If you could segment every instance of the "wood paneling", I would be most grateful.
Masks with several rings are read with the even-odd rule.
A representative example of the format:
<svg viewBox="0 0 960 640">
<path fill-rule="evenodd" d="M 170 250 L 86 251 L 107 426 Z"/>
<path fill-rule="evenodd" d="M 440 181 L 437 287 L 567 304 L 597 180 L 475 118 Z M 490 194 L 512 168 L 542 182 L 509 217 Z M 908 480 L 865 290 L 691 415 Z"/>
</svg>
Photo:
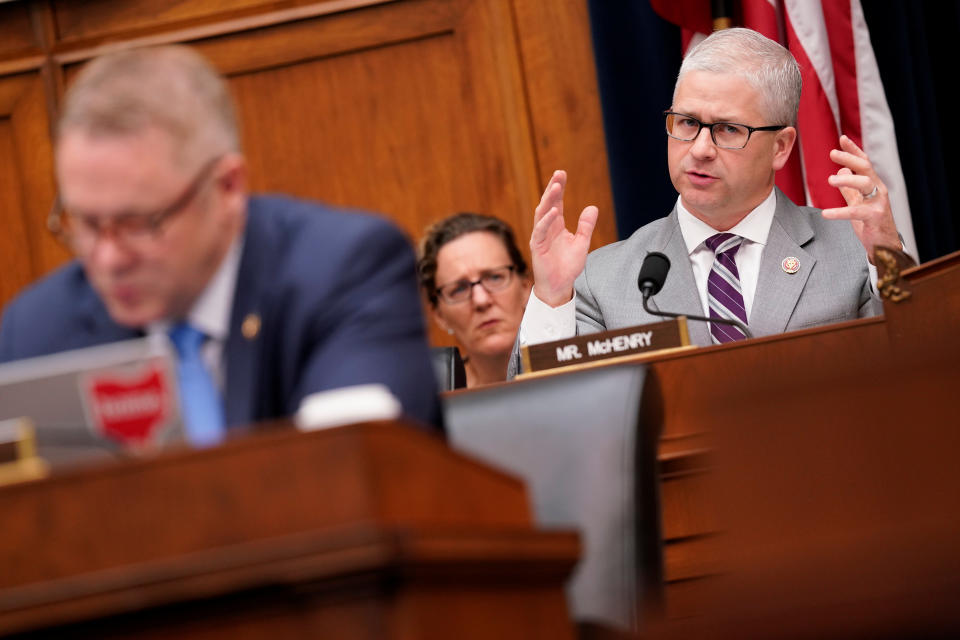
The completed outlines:
<svg viewBox="0 0 960 640">
<path fill-rule="evenodd" d="M 43 82 L 39 72 L 0 77 L 0 223 L 4 232 L 0 235 L 0 255 L 3 262 L 0 271 L 0 304 L 4 304 L 23 287 L 65 260 L 67 254 L 45 230 L 45 217 L 54 196 L 48 123 Z"/>
<path fill-rule="evenodd" d="M 31 16 L 30 4 L 26 2 L 8 2 L 0 5 L 0 59 L 38 50 L 40 46 Z"/>
<path fill-rule="evenodd" d="M 396 27 L 391 39 L 386 33 L 367 43 L 353 33 L 341 44 L 352 49 L 340 54 L 331 42 L 320 40 L 319 59 L 300 49 L 297 56 L 305 60 L 250 73 L 235 72 L 232 80 L 244 121 L 244 137 L 255 190 L 279 191 L 387 213 L 416 238 L 430 221 L 460 209 L 495 212 L 510 218 L 536 206 L 530 186 L 535 176 L 519 82 L 504 82 L 497 69 L 491 69 L 480 53 L 510 47 L 512 40 L 497 39 L 479 23 L 487 18 L 476 3 L 443 0 L 385 7 L 378 15 L 364 16 Z M 299 49 L 301 44 L 284 31 L 275 31 L 276 42 L 259 40 L 277 55 L 280 48 Z M 438 10 L 434 16 L 447 19 L 421 22 L 418 13 L 410 9 Z M 513 136 L 501 130 L 503 121 L 519 122 Z M 461 15 L 450 15 L 451 6 L 461 10 Z"/>
<path fill-rule="evenodd" d="M 97 37 L 123 35 L 166 27 L 178 26 L 199 21 L 241 15 L 257 7 L 271 8 L 278 5 L 306 4 L 290 2 L 279 2 L 268 0 L 154 0 L 142 0 L 138 2 L 118 2 L 114 0 L 87 0 L 83 3 L 72 0 L 54 0 L 53 7 L 59 39 L 66 42 Z"/>
<path fill-rule="evenodd" d="M 15 161 L 16 152 L 13 137 L 13 129 L 8 118 L 0 119 L 0 223 L 4 231 L 0 235 L 0 255 L 6 256 L 17 255 L 27 243 L 27 230 L 20 215 L 22 206 L 19 175 Z M 19 261 L 11 261 L 10 267 L 0 277 L 0 299 L 7 301 L 23 286 L 31 281 L 33 275 L 29 262 Z"/>
<path fill-rule="evenodd" d="M 534 132 L 540 183 L 544 187 L 555 169 L 566 169 L 569 181 L 565 193 L 568 227 L 575 228 L 576 218 L 583 207 L 591 204 L 599 206 L 600 214 L 591 245 L 595 249 L 618 239 L 602 125 L 602 119 L 586 2 L 553 3 L 547 12 L 539 2 L 522 0 L 514 3 Z M 532 228 L 532 216 L 520 235 L 527 238 Z"/>
<path fill-rule="evenodd" d="M 605 245 L 616 238 L 585 0 L 557 3 L 546 14 L 535 0 L 199 0 L 194 2 L 150 0 L 23 0 L 0 9 L 16 19 L 17 29 L 0 24 L 0 32 L 17 35 L 16 52 L 33 45 L 34 53 L 1 57 L 7 43 L 0 44 L 0 74 L 44 69 L 47 85 L 37 84 L 26 111 L 36 122 L 9 121 L 4 150 L 17 148 L 16 171 L 8 169 L 0 199 L 20 213 L 29 256 L 23 250 L 4 256 L 3 261 L 22 263 L 7 271 L 23 274 L 3 284 L 3 298 L 66 257 L 43 231 L 43 216 L 53 197 L 47 111 L 54 111 L 62 93 L 62 78 L 70 79 L 86 60 L 110 48 L 163 42 L 183 42 L 196 47 L 226 75 L 237 98 L 253 190 L 274 191 L 377 212 L 394 219 L 415 241 L 429 223 L 456 211 L 471 210 L 500 216 L 513 226 L 525 254 L 536 203 L 553 169 L 566 168 L 570 174 L 568 226 L 585 204 L 597 204 L 602 211 L 593 246 Z M 29 164 L 12 141 L 47 135 L 34 149 Z M 431 337 L 436 344 L 450 344 L 450 338 L 433 327 Z M 10 194 L 8 185 L 19 185 L 20 194 Z"/>
</svg>

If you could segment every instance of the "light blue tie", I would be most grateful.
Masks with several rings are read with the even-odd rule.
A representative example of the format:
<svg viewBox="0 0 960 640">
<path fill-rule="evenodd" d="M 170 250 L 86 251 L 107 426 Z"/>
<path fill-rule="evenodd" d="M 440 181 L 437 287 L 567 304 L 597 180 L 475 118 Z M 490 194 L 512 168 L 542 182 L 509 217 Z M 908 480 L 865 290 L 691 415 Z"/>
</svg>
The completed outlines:
<svg viewBox="0 0 960 640">
<path fill-rule="evenodd" d="M 179 323 L 170 328 L 169 335 L 178 353 L 178 378 L 182 413 L 188 441 L 195 446 L 204 447 L 215 445 L 223 440 L 225 433 L 223 409 L 219 394 L 210 374 L 201 358 L 201 346 L 206 338 L 205 334 L 186 323 Z"/>
</svg>

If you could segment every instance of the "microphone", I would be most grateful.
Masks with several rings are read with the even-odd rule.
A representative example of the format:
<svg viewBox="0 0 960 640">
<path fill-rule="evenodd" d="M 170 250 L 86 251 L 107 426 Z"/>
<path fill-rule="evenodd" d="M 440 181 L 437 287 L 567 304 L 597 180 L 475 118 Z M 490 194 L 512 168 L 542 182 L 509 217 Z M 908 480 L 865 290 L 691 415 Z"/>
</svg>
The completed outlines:
<svg viewBox="0 0 960 640">
<path fill-rule="evenodd" d="M 643 296 L 644 304 L 649 297 L 657 294 L 661 289 L 664 283 L 670 268 L 670 261 L 664 254 L 657 252 L 651 252 L 645 258 L 641 267 L 638 279 L 638 284 Z"/>
<path fill-rule="evenodd" d="M 659 252 L 650 252 L 643 261 L 638 278 L 638 287 L 642 294 L 643 309 L 649 314 L 664 317 L 676 317 L 685 316 L 689 319 L 730 325 L 739 328 L 748 339 L 753 337 L 747 327 L 738 320 L 715 317 L 706 317 L 697 315 L 683 314 L 665 311 L 653 310 L 648 307 L 648 299 L 661 290 L 670 267 L 670 262 L 666 255 Z"/>
</svg>

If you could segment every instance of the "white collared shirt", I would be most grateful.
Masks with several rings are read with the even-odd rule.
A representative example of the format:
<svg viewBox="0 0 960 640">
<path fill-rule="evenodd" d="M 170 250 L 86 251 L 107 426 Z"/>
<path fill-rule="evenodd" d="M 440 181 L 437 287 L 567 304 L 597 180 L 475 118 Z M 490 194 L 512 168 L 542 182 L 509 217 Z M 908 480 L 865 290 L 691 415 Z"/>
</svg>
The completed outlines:
<svg viewBox="0 0 960 640">
<path fill-rule="evenodd" d="M 243 246 L 243 237 L 239 236 L 233 243 L 215 273 L 199 296 L 184 320 L 208 336 L 202 347 L 202 357 L 218 388 L 222 391 L 224 387 L 226 370 L 223 355 L 225 345 L 229 334 L 230 320 Z M 172 323 L 169 319 L 149 324 L 147 330 L 148 334 L 167 334 Z"/>
<path fill-rule="evenodd" d="M 765 246 L 776 208 L 776 191 L 772 189 L 766 199 L 728 232 L 742 236 L 744 240 L 735 257 L 746 309 L 749 318 L 756 289 L 763 250 Z M 554 308 L 537 298 L 532 289 L 519 330 L 520 345 L 529 345 L 572 337 L 576 334 L 576 291 L 569 302 Z M 677 207 L 680 230 L 689 254 L 695 281 L 705 316 L 709 314 L 707 298 L 707 281 L 714 259 L 714 253 L 704 243 L 707 238 L 719 232 L 689 213 L 682 204 L 682 199 L 678 196 Z"/>
<path fill-rule="evenodd" d="M 740 236 L 744 239 L 735 257 L 748 320 L 748 324 L 758 280 L 763 250 L 766 244 L 776 207 L 776 193 L 772 189 L 767 198 L 758 206 L 727 232 Z M 704 243 L 707 239 L 719 232 L 688 212 L 678 196 L 677 208 L 680 231 L 687 248 L 704 315 L 709 315 L 707 282 L 716 254 Z"/>
</svg>

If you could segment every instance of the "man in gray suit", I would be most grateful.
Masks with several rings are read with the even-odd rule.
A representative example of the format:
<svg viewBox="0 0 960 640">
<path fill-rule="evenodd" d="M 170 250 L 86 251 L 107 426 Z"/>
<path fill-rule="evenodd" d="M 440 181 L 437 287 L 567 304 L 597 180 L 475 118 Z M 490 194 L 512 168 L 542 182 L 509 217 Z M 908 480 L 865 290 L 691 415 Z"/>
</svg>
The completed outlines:
<svg viewBox="0 0 960 640">
<path fill-rule="evenodd" d="M 786 163 L 797 137 L 796 122 L 801 86 L 799 67 L 790 53 L 780 45 L 747 28 L 715 32 L 688 55 L 681 66 L 670 110 L 665 113 L 670 177 L 680 196 L 671 215 L 644 226 L 627 239 L 586 254 L 599 211 L 591 205 L 582 211 L 575 234 L 565 228 L 562 196 L 567 177 L 563 170 L 554 173 L 535 212 L 531 249 L 535 284 L 520 331 L 519 343 L 529 344 L 661 320 L 645 312 L 636 280 L 643 260 L 649 252 L 663 252 L 673 264 L 663 288 L 651 301 L 651 307 L 675 312 L 741 319 L 755 337 L 878 314 L 882 308 L 874 288 L 875 275 L 868 262 L 876 245 L 901 247 L 885 188 L 864 152 L 844 135 L 829 157 L 841 167 L 828 181 L 843 194 L 847 207 L 822 210 L 797 206 L 774 186 L 774 173 Z M 689 323 L 692 342 L 701 346 L 743 338 L 741 331 L 721 323 Z"/>
</svg>

